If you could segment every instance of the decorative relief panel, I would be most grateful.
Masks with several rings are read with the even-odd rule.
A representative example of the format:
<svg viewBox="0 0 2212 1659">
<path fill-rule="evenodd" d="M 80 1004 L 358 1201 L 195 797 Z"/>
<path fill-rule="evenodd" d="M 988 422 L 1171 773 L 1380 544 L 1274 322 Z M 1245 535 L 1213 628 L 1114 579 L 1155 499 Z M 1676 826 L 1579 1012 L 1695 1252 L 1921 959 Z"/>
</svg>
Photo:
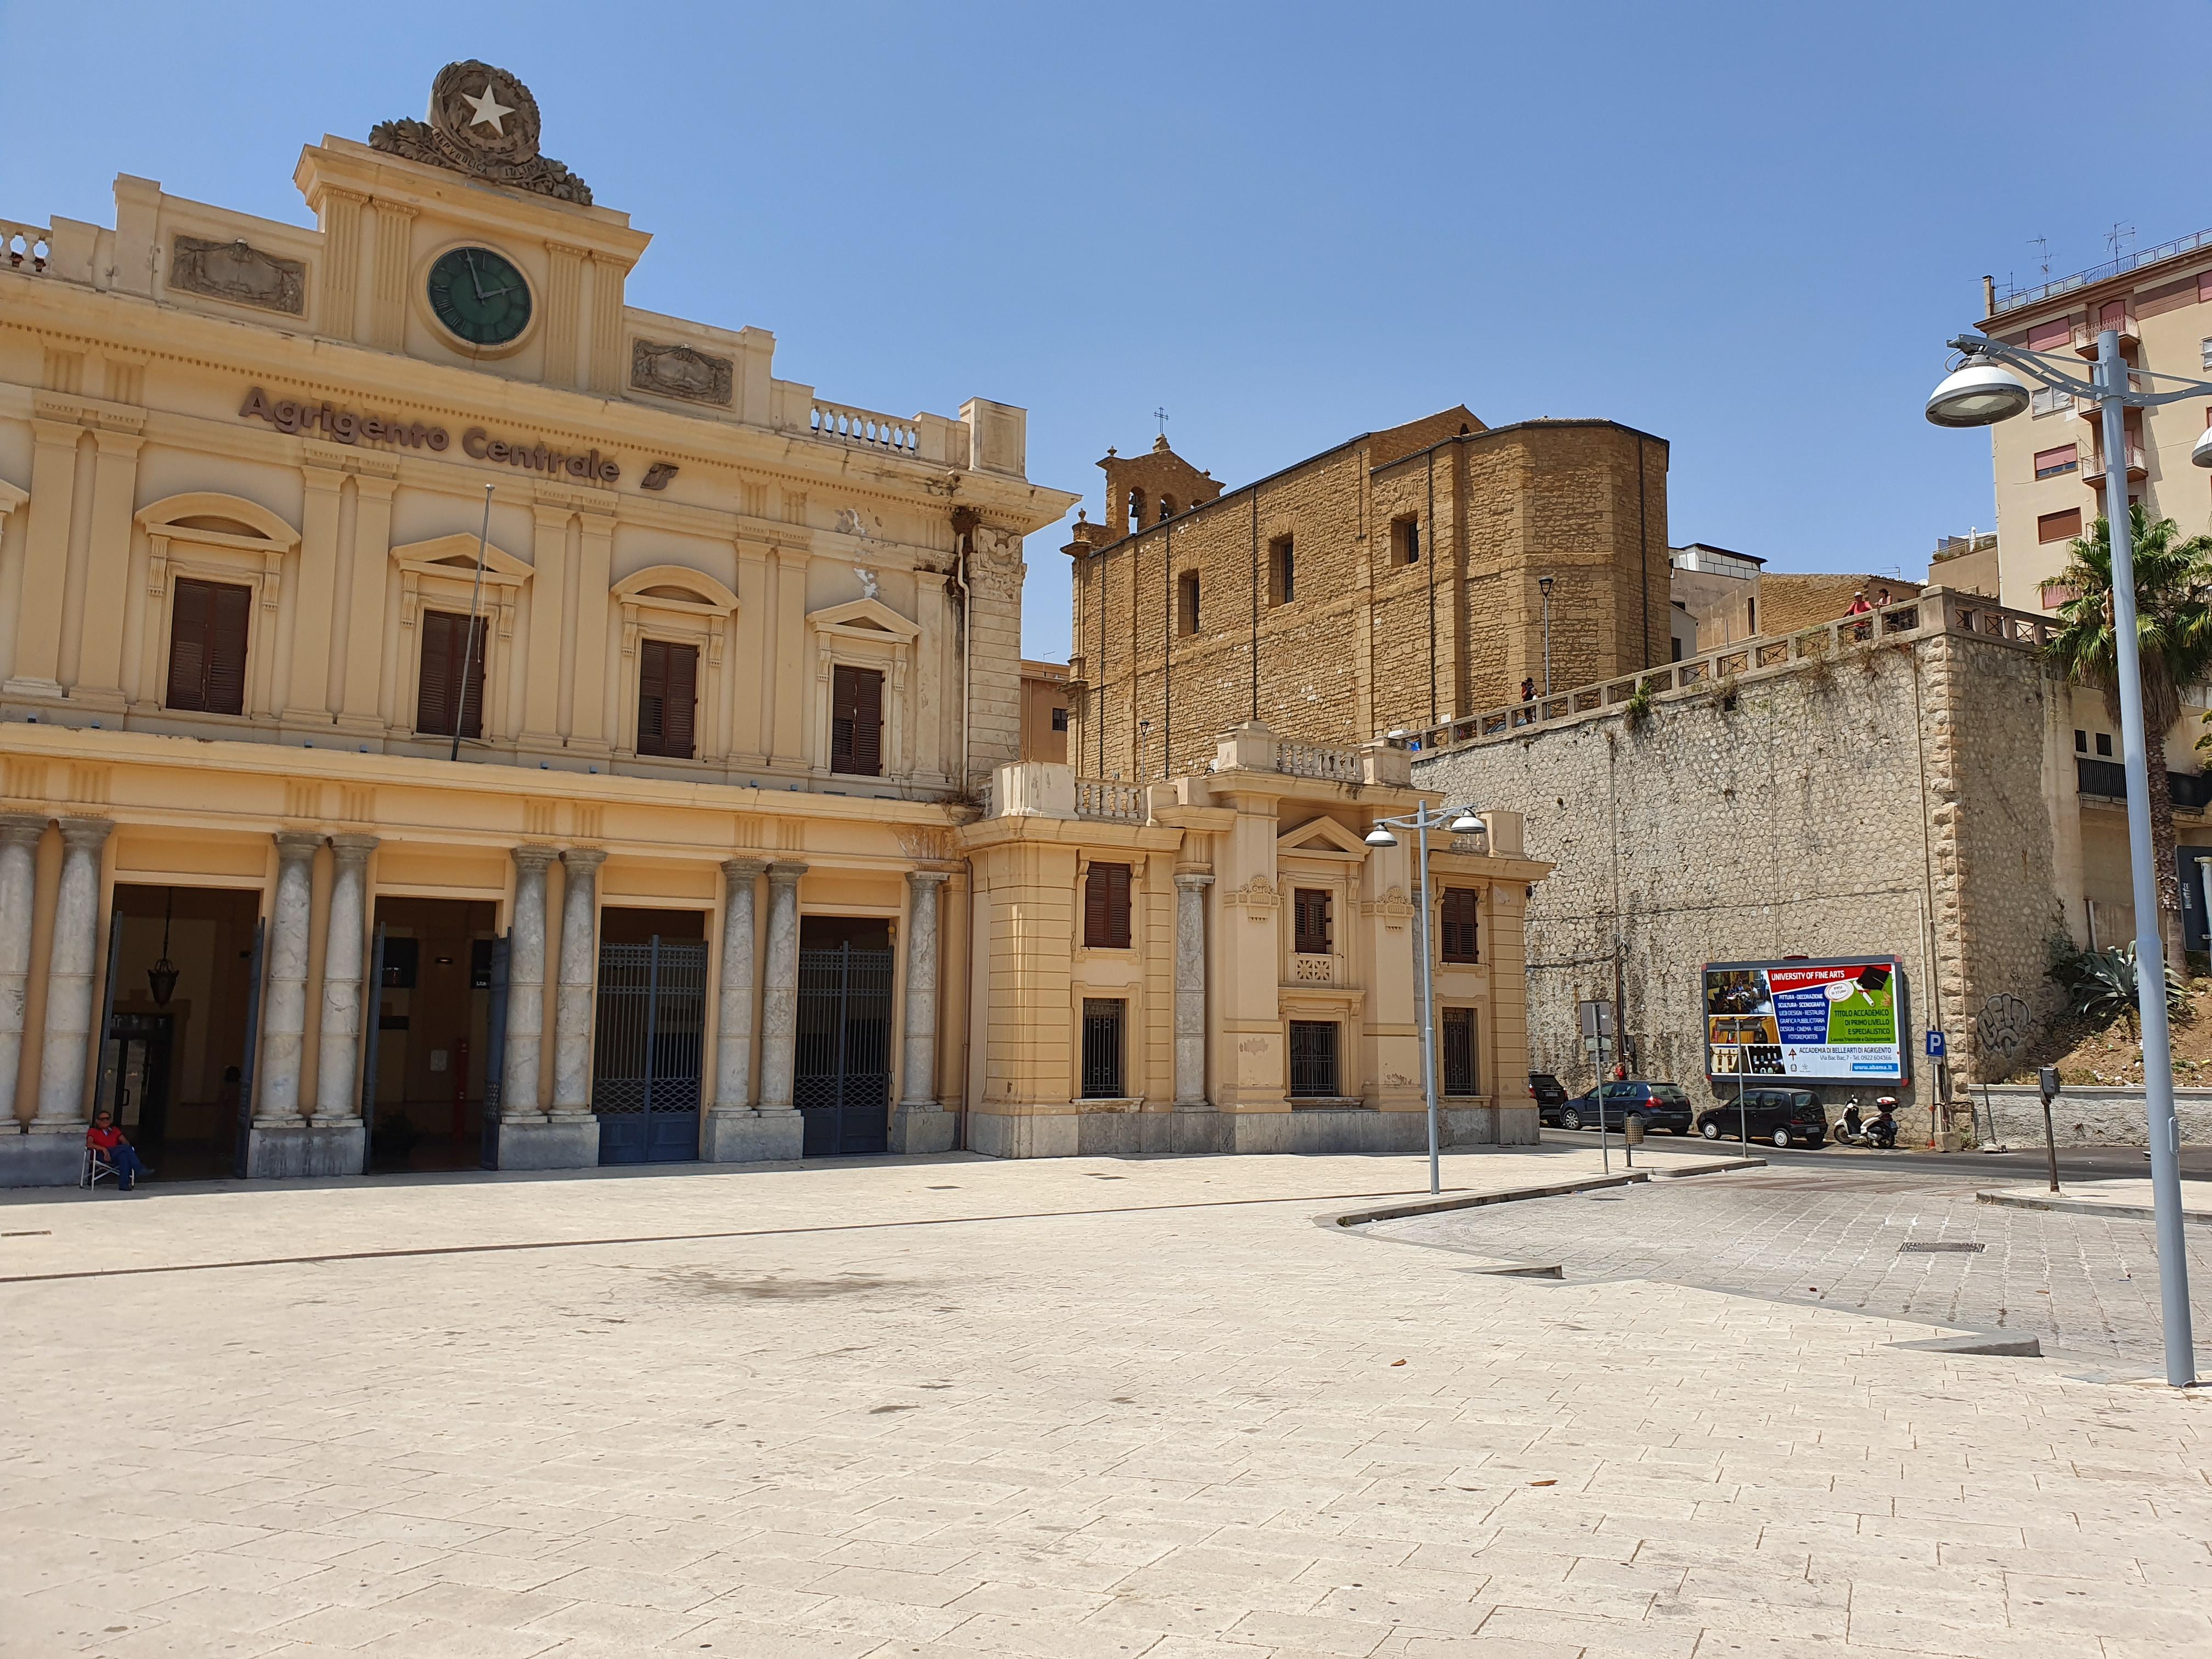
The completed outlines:
<svg viewBox="0 0 2212 1659">
<path fill-rule="evenodd" d="M 1302 984 L 1329 985 L 1334 982 L 1334 957 L 1328 955 L 1294 955 L 1291 958 L 1291 980 Z"/>
<path fill-rule="evenodd" d="M 295 316 L 303 314 L 307 267 L 303 261 L 280 257 L 254 247 L 242 239 L 226 242 L 179 234 L 173 239 L 169 287 L 239 304 Z"/>
<path fill-rule="evenodd" d="M 732 401 L 733 364 L 731 360 L 706 354 L 687 345 L 635 338 L 633 342 L 630 383 L 633 388 L 659 395 L 726 407 Z"/>
</svg>

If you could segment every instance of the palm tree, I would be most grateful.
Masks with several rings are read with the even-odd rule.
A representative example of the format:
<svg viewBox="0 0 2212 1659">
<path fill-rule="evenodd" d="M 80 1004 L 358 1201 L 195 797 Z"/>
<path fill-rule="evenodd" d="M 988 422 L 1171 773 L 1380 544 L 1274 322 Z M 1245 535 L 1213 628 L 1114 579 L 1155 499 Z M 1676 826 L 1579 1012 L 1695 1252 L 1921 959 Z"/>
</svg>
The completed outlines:
<svg viewBox="0 0 2212 1659">
<path fill-rule="evenodd" d="M 2172 799 L 2166 762 L 2166 738 L 2180 716 L 2182 689 L 2201 684 L 2212 671 L 2212 537 L 2182 538 L 2172 518 L 2149 522 L 2140 502 L 2130 507 L 2151 826 L 2158 884 L 2160 932 L 2169 963 L 2179 968 L 2181 894 L 2176 866 Z M 2107 712 L 2117 726 L 2119 715 L 2112 591 L 2112 559 L 2108 521 L 2100 515 L 2088 535 L 2072 542 L 2070 563 L 2056 580 L 2075 595 L 2057 609 L 2061 629 L 2045 648 L 2055 664 L 2073 678 L 2102 690 Z"/>
</svg>

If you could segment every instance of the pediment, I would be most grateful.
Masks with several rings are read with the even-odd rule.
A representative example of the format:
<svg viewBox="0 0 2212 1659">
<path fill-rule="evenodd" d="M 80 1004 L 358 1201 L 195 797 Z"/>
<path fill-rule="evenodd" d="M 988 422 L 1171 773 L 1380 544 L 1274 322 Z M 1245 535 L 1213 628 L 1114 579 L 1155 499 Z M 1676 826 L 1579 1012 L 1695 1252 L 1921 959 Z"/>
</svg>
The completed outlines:
<svg viewBox="0 0 2212 1659">
<path fill-rule="evenodd" d="M 1276 844 L 1278 854 L 1344 856 L 1364 860 L 1369 851 L 1359 837 L 1329 817 L 1317 817 L 1279 835 Z"/>
<path fill-rule="evenodd" d="M 300 542 L 300 534 L 278 515 L 257 503 L 226 493 L 202 491 L 170 495 L 139 510 L 134 516 L 139 526 L 152 534 L 187 534 L 222 545 L 251 550 L 265 546 L 289 550 Z"/>
<path fill-rule="evenodd" d="M 719 580 L 702 571 L 679 565 L 664 564 L 645 568 L 614 584 L 611 591 L 618 601 L 707 615 L 726 615 L 738 609 L 738 596 Z"/>
<path fill-rule="evenodd" d="M 807 621 L 817 629 L 853 637 L 910 641 L 918 637 L 920 627 L 899 615 L 878 599 L 859 599 L 808 613 Z"/>
<path fill-rule="evenodd" d="M 477 534 L 456 532 L 448 535 L 393 547 L 390 558 L 404 570 L 473 583 L 477 574 L 479 542 Z M 483 579 L 488 586 L 517 586 L 531 579 L 533 567 L 493 543 L 483 544 Z"/>
</svg>

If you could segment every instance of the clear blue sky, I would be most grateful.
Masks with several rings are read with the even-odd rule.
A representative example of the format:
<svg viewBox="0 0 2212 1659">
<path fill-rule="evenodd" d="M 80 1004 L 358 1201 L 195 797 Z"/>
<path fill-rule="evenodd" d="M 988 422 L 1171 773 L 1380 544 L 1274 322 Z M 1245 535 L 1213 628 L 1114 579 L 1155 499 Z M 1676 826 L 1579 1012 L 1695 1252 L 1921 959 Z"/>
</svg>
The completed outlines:
<svg viewBox="0 0 2212 1659">
<path fill-rule="evenodd" d="M 301 144 L 422 111 L 435 70 L 470 55 L 502 64 L 531 85 L 545 115 L 544 147 L 656 239 L 629 288 L 633 304 L 778 335 L 778 372 L 838 399 L 902 414 L 985 395 L 1029 408 L 1030 477 L 1080 491 L 1097 515 L 1100 454 L 1148 444 L 1160 404 L 1178 450 L 1233 484 L 1366 430 L 1463 400 L 1492 424 L 1540 416 L 1609 416 L 1672 441 L 1671 533 L 1765 555 L 1783 568 L 1922 569 L 1936 537 L 1992 522 L 1987 441 L 1928 427 L 1918 412 L 1949 337 L 1980 315 L 1980 276 L 2037 281 L 2044 236 L 2054 276 L 2101 261 L 2115 221 L 2144 246 L 2212 224 L 2203 116 L 2212 11 L 2202 0 L 2109 5 L 1505 4 L 726 5 L 154 5 L 7 2 L 0 36 L 10 117 L 0 128 L 0 215 L 112 221 L 111 179 L 127 170 L 195 198 L 307 223 L 289 178 Z M 1067 576 L 1056 529 L 1032 538 L 1025 647 L 1037 656 L 1066 650 Z M 2125 130 L 2106 142 L 2083 106 L 2101 65 L 2124 75 Z"/>
</svg>

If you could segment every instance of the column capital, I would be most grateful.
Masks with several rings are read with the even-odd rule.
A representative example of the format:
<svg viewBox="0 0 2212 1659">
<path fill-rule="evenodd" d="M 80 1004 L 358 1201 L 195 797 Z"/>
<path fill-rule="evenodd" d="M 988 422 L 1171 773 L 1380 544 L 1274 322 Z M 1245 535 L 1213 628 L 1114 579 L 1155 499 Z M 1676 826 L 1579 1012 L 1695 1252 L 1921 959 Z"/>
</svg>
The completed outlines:
<svg viewBox="0 0 2212 1659">
<path fill-rule="evenodd" d="M 726 878 L 732 882 L 749 882 L 757 878 L 770 868 L 769 860 L 753 858 L 732 858 L 721 861 L 720 868 Z"/>
<path fill-rule="evenodd" d="M 358 863 L 365 861 L 367 858 L 380 844 L 380 838 L 371 836 L 355 834 L 339 834 L 330 838 L 334 854 L 340 863 Z"/>
<path fill-rule="evenodd" d="M 67 848 L 77 850 L 97 850 L 102 846 L 114 828 L 112 820 L 64 817 L 58 822 Z"/>
<path fill-rule="evenodd" d="M 1190 872 L 1176 872 L 1173 878 L 1174 883 L 1180 889 L 1189 890 L 1198 890 L 1214 884 L 1215 877 L 1209 873 Z"/>
<path fill-rule="evenodd" d="M 776 860 L 769 866 L 768 875 L 772 885 L 794 888 L 810 867 L 805 863 L 783 860 Z"/>
<path fill-rule="evenodd" d="M 940 884 L 950 881 L 952 872 L 948 871 L 926 868 L 908 871 L 905 876 L 909 885 L 919 888 Z"/>
<path fill-rule="evenodd" d="M 512 849 L 512 858 L 520 869 L 526 872 L 544 872 L 559 854 L 558 849 L 549 846 L 535 845 L 521 845 Z"/>
<path fill-rule="evenodd" d="M 49 821 L 46 817 L 32 815 L 12 814 L 0 816 L 0 844 L 19 844 L 34 846 L 42 839 Z"/>
<path fill-rule="evenodd" d="M 605 849 L 578 848 L 565 850 L 560 854 L 562 861 L 571 872 L 586 874 L 595 872 L 605 861 L 608 855 Z"/>
<path fill-rule="evenodd" d="M 278 848 L 280 858 L 288 861 L 313 858 L 324 844 L 325 838 L 319 834 L 302 831 L 279 831 L 273 837 Z"/>
</svg>

